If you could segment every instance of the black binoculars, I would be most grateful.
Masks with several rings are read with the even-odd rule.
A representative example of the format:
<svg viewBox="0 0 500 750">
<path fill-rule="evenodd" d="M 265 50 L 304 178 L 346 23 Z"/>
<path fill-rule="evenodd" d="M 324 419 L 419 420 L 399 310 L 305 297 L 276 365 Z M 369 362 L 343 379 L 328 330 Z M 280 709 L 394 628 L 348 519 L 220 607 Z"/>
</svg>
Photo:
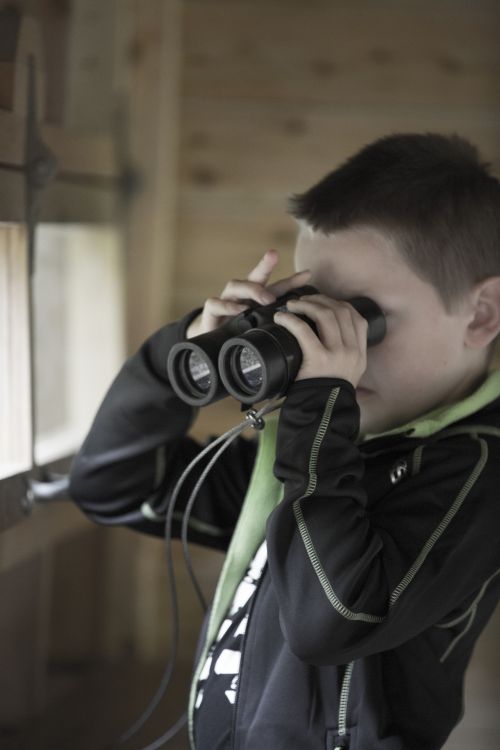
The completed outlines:
<svg viewBox="0 0 500 750">
<path fill-rule="evenodd" d="M 283 396 L 295 379 L 302 361 L 302 352 L 296 338 L 286 329 L 273 321 L 274 313 L 284 309 L 288 300 L 310 294 L 315 294 L 319 291 L 311 286 L 305 286 L 284 294 L 273 303 L 261 306 L 255 304 L 216 329 L 174 345 L 168 355 L 167 368 L 170 381 L 175 392 L 183 401 L 195 406 L 203 406 L 230 395 L 245 405 L 252 405 L 264 400 Z M 358 297 L 347 300 L 368 322 L 367 345 L 371 346 L 378 343 L 383 339 L 386 329 L 385 317 L 376 303 L 365 297 Z M 304 320 L 315 330 L 314 322 L 301 315 Z"/>
</svg>

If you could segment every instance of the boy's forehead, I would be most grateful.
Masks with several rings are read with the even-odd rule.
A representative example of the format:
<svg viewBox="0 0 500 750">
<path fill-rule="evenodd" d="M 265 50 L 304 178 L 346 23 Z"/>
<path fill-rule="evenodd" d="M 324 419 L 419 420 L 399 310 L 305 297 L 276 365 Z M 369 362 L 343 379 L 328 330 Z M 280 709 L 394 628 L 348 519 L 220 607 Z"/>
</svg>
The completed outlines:
<svg viewBox="0 0 500 750">
<path fill-rule="evenodd" d="M 402 256 L 397 247 L 396 242 L 390 235 L 372 227 L 359 227 L 340 230 L 327 234 L 313 229 L 307 226 L 301 226 L 297 239 L 295 257 L 297 269 L 310 268 L 317 282 L 319 278 L 327 291 L 335 293 L 359 294 L 374 288 L 389 292 L 418 278 Z"/>
</svg>

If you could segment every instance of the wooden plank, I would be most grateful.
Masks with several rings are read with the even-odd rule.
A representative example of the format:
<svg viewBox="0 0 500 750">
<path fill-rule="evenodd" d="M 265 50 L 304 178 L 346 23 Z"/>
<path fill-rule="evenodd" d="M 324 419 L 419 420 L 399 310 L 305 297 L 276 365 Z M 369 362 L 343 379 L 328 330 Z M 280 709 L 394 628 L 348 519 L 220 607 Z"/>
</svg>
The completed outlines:
<svg viewBox="0 0 500 750">
<path fill-rule="evenodd" d="M 20 116 L 4 110 L 0 109 L 0 162 L 12 165 L 20 165 L 24 163 L 24 139 L 25 135 L 24 118 Z"/>
<path fill-rule="evenodd" d="M 283 201 L 290 192 L 303 189 L 367 143 L 381 136 L 396 132 L 427 132 L 458 133 L 472 140 L 500 174 L 500 107 L 486 107 L 479 109 L 469 106 L 454 109 L 430 107 L 315 106 L 306 110 L 299 110 L 291 103 L 278 106 L 267 106 L 249 101 L 237 104 L 205 99 L 187 99 L 183 111 L 183 145 L 181 165 L 181 195 L 180 212 L 183 216 L 190 210 L 222 216 L 221 206 L 228 201 L 226 215 L 233 216 L 233 211 L 249 213 L 255 204 L 255 217 L 262 213 L 264 200 L 281 192 Z M 212 196 L 220 191 L 220 205 L 216 206 Z M 258 193 L 254 201 L 253 191 Z"/>
<path fill-rule="evenodd" d="M 110 134 L 88 134 L 45 123 L 40 125 L 39 130 L 42 141 L 53 153 L 56 159 L 58 172 L 76 175 L 89 175 L 110 179 L 119 177 L 115 144 Z M 0 163 L 14 167 L 23 167 L 25 163 L 25 117 L 17 114 L 0 110 Z"/>
<path fill-rule="evenodd" d="M 0 617 L 0 657 L 2 665 L 0 672 L 0 727 L 5 728 L 14 726 L 41 712 L 45 701 L 45 691 L 44 687 L 47 625 L 47 611 L 46 607 L 49 581 L 48 575 L 50 562 L 48 558 L 39 554 L 10 570 L 0 576 L 0 596 L 6 616 Z"/>
<path fill-rule="evenodd" d="M 0 573 L 7 571 L 38 554 L 63 539 L 69 538 L 85 529 L 89 529 L 92 525 L 73 504 L 62 500 L 52 504 L 36 507 L 29 518 L 29 522 L 19 524 L 2 532 L 0 536 Z"/>
<path fill-rule="evenodd" d="M 26 492 L 25 474 L 19 474 L 0 481 L 0 533 L 26 519 L 27 513 L 23 508 L 22 501 Z M 0 556 L 2 542 L 0 536 Z"/>
<path fill-rule="evenodd" d="M 53 549 L 47 548 L 34 558 L 38 568 L 38 578 L 35 619 L 34 641 L 36 658 L 33 679 L 34 703 L 34 713 L 40 715 L 46 710 L 48 703 L 47 678 L 47 664 L 49 651 L 50 631 L 50 608 L 52 595 Z"/>
<path fill-rule="evenodd" d="M 16 49 L 21 20 L 19 11 L 11 5 L 9 7 L 4 4 L 0 11 L 0 107 L 3 109 L 12 109 L 13 104 L 14 74 L 14 69 L 13 62 L 15 59 Z"/>
<path fill-rule="evenodd" d="M 63 115 L 65 107 L 67 88 L 67 66 L 69 37 L 68 33 L 73 11 L 73 3 L 55 2 L 51 0 L 22 0 L 22 5 L 25 12 L 36 17 L 39 22 L 44 54 L 44 62 L 46 79 L 48 83 L 45 94 L 45 121 L 56 124 L 62 124 L 64 120 Z"/>
<path fill-rule="evenodd" d="M 7 169 L 0 168 L 0 223 L 22 224 L 26 216 L 26 194 L 25 179 L 23 173 L 19 171 Z"/>
<path fill-rule="evenodd" d="M 153 664 L 146 665 L 130 658 L 119 664 L 90 665 L 86 668 L 53 671 L 52 681 L 56 695 L 50 710 L 43 716 L 12 729 L 10 735 L 1 744 L 2 750 L 96 750 L 117 746 L 120 735 L 129 728 L 145 709 L 160 683 L 163 665 L 157 661 Z M 165 733 L 186 709 L 192 658 L 186 658 L 181 665 L 160 709 L 155 711 L 146 725 L 128 744 L 132 747 L 143 748 Z M 168 750 L 185 750 L 188 746 L 187 733 L 185 729 L 168 744 Z"/>
<path fill-rule="evenodd" d="M 0 9 L 0 22 L 3 32 L 0 36 L 0 106 L 4 109 L 14 112 L 19 116 L 24 117 L 28 110 L 28 82 L 32 57 L 36 70 L 36 98 L 38 114 L 42 120 L 45 102 L 45 75 L 43 55 L 39 24 L 35 18 L 12 5 Z"/>
<path fill-rule="evenodd" d="M 52 151 L 57 161 L 58 173 L 68 173 L 72 175 L 89 175 L 108 179 L 113 178 L 117 179 L 119 175 L 114 143 L 111 134 L 90 134 L 47 124 L 42 124 L 39 129 L 42 140 Z"/>
<path fill-rule="evenodd" d="M 112 131 L 115 101 L 113 83 L 113 55 L 114 49 L 113 38 L 114 26 L 120 11 L 118 2 L 101 2 L 101 0 L 72 0 L 67 33 L 65 95 L 63 121 L 64 127 L 85 132 L 108 133 Z"/>
<path fill-rule="evenodd" d="M 99 224 L 109 224 L 117 221 L 120 215 L 120 199 L 113 185 L 82 181 L 81 183 L 73 180 L 55 180 L 47 185 L 40 195 L 39 202 L 39 221 L 44 223 Z"/>
<path fill-rule="evenodd" d="M 52 546 L 52 573 L 47 652 L 47 660 L 52 664 L 81 664 L 98 659 L 101 655 L 101 644 L 103 565 L 103 558 L 107 529 L 94 527 L 82 527 L 77 533 L 60 540 Z"/>
<path fill-rule="evenodd" d="M 342 104 L 365 103 L 380 104 L 412 104 L 424 102 L 444 107 L 467 102 L 475 106 L 499 100 L 500 52 L 498 41 L 500 10 L 497 6 L 478 8 L 458 6 L 451 8 L 387 7 L 376 5 L 358 7 L 346 2 L 294 5 L 293 12 L 284 12 L 280 4 L 268 4 L 264 13 L 258 4 L 220 0 L 216 3 L 190 2 L 186 9 L 186 45 L 185 90 L 187 95 L 267 101 L 295 102 L 305 106 L 315 103 Z"/>
<path fill-rule="evenodd" d="M 131 652 L 136 651 L 136 630 L 137 588 L 140 582 L 137 572 L 137 560 L 140 547 L 140 535 L 126 528 L 115 527 L 104 529 L 105 543 L 102 553 L 102 567 L 99 573 L 101 584 L 99 607 L 101 628 L 99 649 L 103 658 L 115 662 L 129 657 Z M 154 540 L 150 539 L 150 544 L 154 545 Z"/>
</svg>

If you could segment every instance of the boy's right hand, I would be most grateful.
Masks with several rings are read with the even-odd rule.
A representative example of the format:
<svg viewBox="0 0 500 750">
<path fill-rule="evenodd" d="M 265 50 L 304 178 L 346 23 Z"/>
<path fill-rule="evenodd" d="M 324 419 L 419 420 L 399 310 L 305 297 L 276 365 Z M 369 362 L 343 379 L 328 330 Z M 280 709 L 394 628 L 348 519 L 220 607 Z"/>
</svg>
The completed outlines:
<svg viewBox="0 0 500 750">
<path fill-rule="evenodd" d="M 246 310 L 249 306 L 245 300 L 252 300 L 261 305 L 270 304 L 278 297 L 295 288 L 307 284 L 310 274 L 309 270 L 301 271 L 267 286 L 269 278 L 278 261 L 278 252 L 272 249 L 267 251 L 245 280 L 232 280 L 227 283 L 220 296 L 207 299 L 201 313 L 192 321 L 187 330 L 187 339 L 214 330 L 231 318 Z"/>
</svg>

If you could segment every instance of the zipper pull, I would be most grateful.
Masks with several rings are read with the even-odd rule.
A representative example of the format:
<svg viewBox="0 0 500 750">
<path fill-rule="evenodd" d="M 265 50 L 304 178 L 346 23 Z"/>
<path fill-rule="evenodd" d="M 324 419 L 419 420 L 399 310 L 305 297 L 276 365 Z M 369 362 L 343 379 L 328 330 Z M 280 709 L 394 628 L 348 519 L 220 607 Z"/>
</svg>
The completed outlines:
<svg viewBox="0 0 500 750">
<path fill-rule="evenodd" d="M 333 750 L 348 750 L 349 746 L 349 739 L 348 735 L 337 735 L 334 740 Z"/>
</svg>

